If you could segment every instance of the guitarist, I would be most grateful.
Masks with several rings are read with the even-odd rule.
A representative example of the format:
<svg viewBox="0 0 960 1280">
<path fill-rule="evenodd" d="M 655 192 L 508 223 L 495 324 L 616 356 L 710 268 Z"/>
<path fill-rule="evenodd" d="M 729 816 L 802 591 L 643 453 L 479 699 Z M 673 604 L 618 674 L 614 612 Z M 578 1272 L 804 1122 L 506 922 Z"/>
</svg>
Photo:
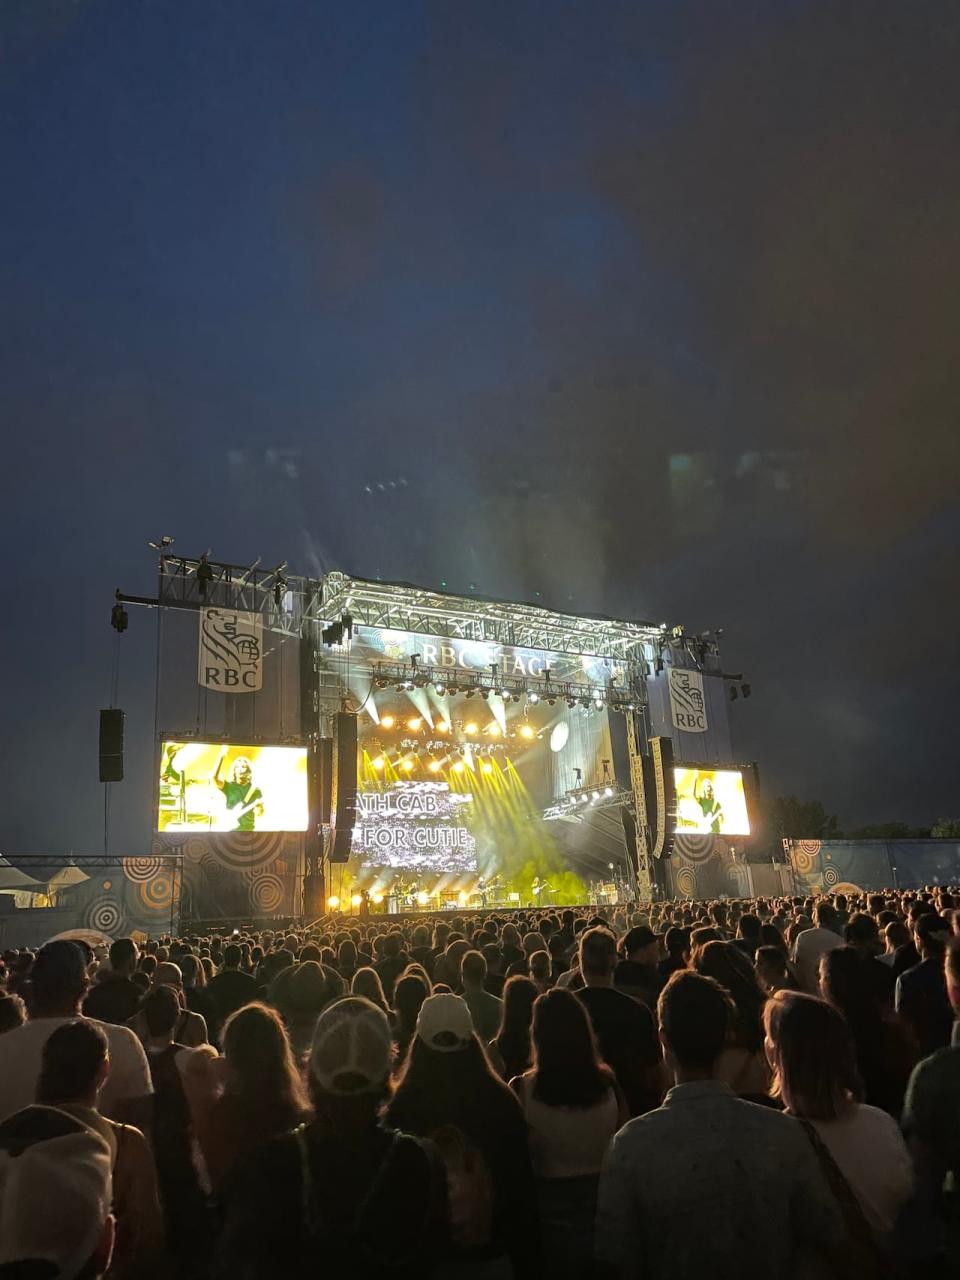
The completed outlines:
<svg viewBox="0 0 960 1280">
<path fill-rule="evenodd" d="M 222 793 L 227 811 L 238 808 L 242 810 L 233 829 L 243 831 L 255 831 L 255 817 L 262 817 L 264 811 L 262 791 L 254 785 L 252 767 L 249 758 L 239 755 L 233 763 L 230 780 L 221 780 L 219 775 L 228 746 L 223 743 L 212 780 Z"/>
</svg>

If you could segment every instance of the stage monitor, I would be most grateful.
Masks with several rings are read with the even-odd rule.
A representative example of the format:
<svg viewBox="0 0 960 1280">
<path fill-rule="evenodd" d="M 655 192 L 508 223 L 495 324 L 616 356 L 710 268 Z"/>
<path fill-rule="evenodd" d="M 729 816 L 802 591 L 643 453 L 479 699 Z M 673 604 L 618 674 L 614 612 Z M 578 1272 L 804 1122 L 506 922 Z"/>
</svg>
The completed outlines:
<svg viewBox="0 0 960 1280">
<path fill-rule="evenodd" d="M 163 741 L 161 751 L 159 787 L 158 830 L 169 833 L 243 832 L 290 832 L 308 829 L 307 749 L 298 747 Z"/>
<path fill-rule="evenodd" d="M 687 765 L 674 767 L 674 776 L 676 799 L 676 833 L 717 834 L 731 836 L 748 836 L 750 831 L 743 776 L 741 770 L 729 770 Z"/>
</svg>

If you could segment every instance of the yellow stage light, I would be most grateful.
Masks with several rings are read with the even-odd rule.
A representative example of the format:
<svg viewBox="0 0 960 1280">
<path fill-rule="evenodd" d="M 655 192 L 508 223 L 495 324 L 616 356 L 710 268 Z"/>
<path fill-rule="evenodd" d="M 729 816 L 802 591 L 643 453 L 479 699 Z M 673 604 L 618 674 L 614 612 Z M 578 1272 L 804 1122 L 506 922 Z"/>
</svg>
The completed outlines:
<svg viewBox="0 0 960 1280">
<path fill-rule="evenodd" d="M 384 899 L 384 895 L 380 893 L 377 893 L 372 896 L 372 900 L 373 904 L 377 905 L 381 905 Z"/>
<path fill-rule="evenodd" d="M 478 731 L 478 727 L 476 723 L 471 721 L 464 725 L 464 732 L 468 735 L 475 735 Z"/>
<path fill-rule="evenodd" d="M 458 895 L 458 901 L 462 904 L 466 903 L 468 899 L 468 896 L 466 892 L 461 890 Z"/>
<path fill-rule="evenodd" d="M 360 906 L 362 899 L 361 894 L 356 893 L 351 896 L 351 903 L 354 908 Z"/>
<path fill-rule="evenodd" d="M 420 717 L 414 717 L 407 721 L 407 727 L 412 731 L 418 731 L 421 727 L 423 722 Z"/>
<path fill-rule="evenodd" d="M 394 716 L 388 714 L 383 717 L 382 718 L 380 723 L 383 728 L 388 729 L 394 727 L 395 721 Z"/>
<path fill-rule="evenodd" d="M 340 898 L 334 895 L 328 898 L 327 905 L 330 910 L 336 910 L 340 904 Z"/>
<path fill-rule="evenodd" d="M 442 733 L 446 733 L 450 731 L 450 726 L 448 722 L 442 720 L 438 723 L 437 728 L 438 732 Z"/>
<path fill-rule="evenodd" d="M 407 758 L 402 761 L 401 768 L 406 772 L 412 771 L 414 767 L 414 763 L 411 759 Z"/>
<path fill-rule="evenodd" d="M 426 905 L 429 901 L 429 894 L 425 891 L 421 890 L 417 895 L 417 901 L 419 905 Z"/>
<path fill-rule="evenodd" d="M 463 761 L 458 760 L 454 763 L 452 767 L 452 771 L 459 774 L 463 772 L 465 767 Z"/>
<path fill-rule="evenodd" d="M 441 768 L 441 763 L 435 760 L 430 762 L 429 769 L 431 773 L 438 773 Z"/>
<path fill-rule="evenodd" d="M 493 766 L 487 761 L 483 761 L 480 767 L 482 773 L 486 774 L 490 774 L 493 770 Z"/>
<path fill-rule="evenodd" d="M 534 730 L 528 723 L 521 726 L 519 731 L 521 736 L 526 739 L 531 739 L 536 735 Z"/>
<path fill-rule="evenodd" d="M 487 731 L 490 735 L 495 737 L 500 735 L 501 731 L 499 723 L 493 720 L 488 727 Z"/>
<path fill-rule="evenodd" d="M 385 768 L 386 761 L 385 757 L 379 756 L 372 761 L 373 767 L 376 771 L 381 771 Z"/>
</svg>

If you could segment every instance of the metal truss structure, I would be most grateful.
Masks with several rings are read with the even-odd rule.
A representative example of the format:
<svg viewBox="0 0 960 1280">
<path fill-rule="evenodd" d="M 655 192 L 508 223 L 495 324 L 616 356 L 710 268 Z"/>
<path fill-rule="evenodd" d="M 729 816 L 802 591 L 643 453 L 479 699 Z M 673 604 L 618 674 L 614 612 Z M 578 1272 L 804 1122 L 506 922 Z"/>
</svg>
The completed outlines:
<svg viewBox="0 0 960 1280">
<path fill-rule="evenodd" d="M 196 610 L 209 606 L 262 614 L 264 626 L 277 633 L 295 637 L 300 636 L 304 622 L 319 621 L 323 589 L 320 581 L 286 573 L 286 563 L 269 570 L 262 569 L 257 562 L 250 566 L 240 566 L 207 560 L 164 554 L 159 558 L 159 584 L 157 597 L 143 597 L 117 592 L 117 603 Z"/>
<path fill-rule="evenodd" d="M 520 678 L 500 675 L 496 664 L 492 664 L 490 673 L 443 667 L 426 668 L 415 662 L 378 662 L 373 665 L 372 676 L 376 687 L 409 690 L 431 686 L 440 694 L 478 693 L 485 698 L 493 695 L 507 701 L 544 702 L 551 705 L 564 700 L 571 709 L 576 706 L 621 712 L 632 711 L 645 699 L 643 684 L 638 681 L 634 689 L 624 689 L 612 683 L 590 684 L 551 680 L 549 676 Z"/>
<path fill-rule="evenodd" d="M 609 618 L 556 613 L 539 606 L 507 602 L 472 596 L 462 597 L 405 584 L 382 583 L 351 577 L 335 571 L 326 574 L 322 610 L 326 622 L 348 616 L 355 624 L 401 631 L 566 654 L 610 659 L 623 663 L 651 661 L 664 634 L 662 627 L 647 622 L 624 622 Z"/>
</svg>

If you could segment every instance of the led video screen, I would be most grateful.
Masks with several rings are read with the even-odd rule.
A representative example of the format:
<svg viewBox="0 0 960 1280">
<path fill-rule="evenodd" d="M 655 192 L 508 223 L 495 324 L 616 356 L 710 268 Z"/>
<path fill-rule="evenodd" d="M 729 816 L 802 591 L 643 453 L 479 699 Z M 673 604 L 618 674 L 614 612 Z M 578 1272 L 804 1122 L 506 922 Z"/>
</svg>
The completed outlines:
<svg viewBox="0 0 960 1280">
<path fill-rule="evenodd" d="M 386 866 L 418 874 L 429 873 L 471 872 L 476 870 L 477 842 L 472 832 L 474 797 L 470 790 L 454 790 L 444 781 L 397 781 L 386 783 L 382 790 L 361 790 L 358 794 L 357 823 L 354 834 L 354 849 L 366 866 Z"/>
<path fill-rule="evenodd" d="M 307 748 L 167 741 L 161 747 L 158 823 L 159 831 L 192 833 L 244 831 L 291 832 L 308 828 Z"/>
<path fill-rule="evenodd" d="M 677 806 L 676 828 L 678 832 L 735 836 L 750 835 L 750 829 L 742 773 L 737 770 L 718 770 L 691 766 L 681 767 L 674 768 L 674 778 Z"/>
</svg>

